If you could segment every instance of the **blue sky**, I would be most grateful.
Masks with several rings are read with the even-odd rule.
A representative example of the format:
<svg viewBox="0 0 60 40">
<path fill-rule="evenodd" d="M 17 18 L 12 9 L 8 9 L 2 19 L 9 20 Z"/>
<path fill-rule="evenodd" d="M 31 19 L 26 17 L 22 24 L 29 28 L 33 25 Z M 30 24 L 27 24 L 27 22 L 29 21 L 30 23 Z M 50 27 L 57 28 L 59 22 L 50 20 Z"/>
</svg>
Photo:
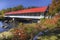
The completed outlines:
<svg viewBox="0 0 60 40">
<path fill-rule="evenodd" d="M 53 0 L 0 0 L 0 10 L 13 7 L 20 5 L 23 5 L 25 7 L 38 6 L 36 7 L 47 6 L 52 3 L 50 2 Z"/>
</svg>

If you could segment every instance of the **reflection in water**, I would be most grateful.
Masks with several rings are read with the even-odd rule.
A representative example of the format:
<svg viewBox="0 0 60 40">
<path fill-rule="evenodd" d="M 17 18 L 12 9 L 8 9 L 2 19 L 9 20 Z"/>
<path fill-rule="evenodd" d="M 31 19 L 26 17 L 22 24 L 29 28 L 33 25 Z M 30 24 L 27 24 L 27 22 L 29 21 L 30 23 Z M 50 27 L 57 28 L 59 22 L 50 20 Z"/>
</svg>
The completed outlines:
<svg viewBox="0 0 60 40">
<path fill-rule="evenodd" d="M 13 23 L 6 23 L 2 21 L 0 21 L 0 32 L 3 32 L 8 30 L 13 27 L 12 24 Z"/>
</svg>

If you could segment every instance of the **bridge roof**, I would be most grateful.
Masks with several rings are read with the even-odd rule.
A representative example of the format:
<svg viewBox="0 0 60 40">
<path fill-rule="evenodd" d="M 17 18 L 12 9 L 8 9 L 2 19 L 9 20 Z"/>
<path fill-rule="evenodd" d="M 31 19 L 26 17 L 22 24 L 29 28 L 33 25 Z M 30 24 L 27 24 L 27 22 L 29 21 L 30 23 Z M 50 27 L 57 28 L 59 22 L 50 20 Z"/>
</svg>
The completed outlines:
<svg viewBox="0 0 60 40">
<path fill-rule="evenodd" d="M 33 8 L 21 10 L 9 12 L 4 14 L 20 14 L 31 13 L 41 12 L 45 12 L 47 10 L 47 6 L 44 7 L 34 8 Z"/>
</svg>

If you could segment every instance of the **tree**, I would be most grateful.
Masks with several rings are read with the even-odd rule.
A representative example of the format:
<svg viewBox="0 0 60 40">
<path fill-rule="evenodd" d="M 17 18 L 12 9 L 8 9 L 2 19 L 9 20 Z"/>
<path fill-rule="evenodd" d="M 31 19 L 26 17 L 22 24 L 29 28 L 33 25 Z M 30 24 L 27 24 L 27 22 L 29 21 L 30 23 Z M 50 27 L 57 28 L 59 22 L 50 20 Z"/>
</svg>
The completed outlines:
<svg viewBox="0 0 60 40">
<path fill-rule="evenodd" d="M 10 10 L 14 11 L 21 10 L 25 8 L 21 5 L 20 5 L 16 7 L 14 7 Z"/>
<path fill-rule="evenodd" d="M 5 12 L 4 8 L 3 10 L 0 11 L 0 14 L 3 16 Z"/>
<path fill-rule="evenodd" d="M 48 15 L 54 16 L 52 15 L 56 15 L 55 14 L 60 12 L 60 0 L 52 0 L 52 3 L 49 7 L 49 12 L 50 14 Z"/>
<path fill-rule="evenodd" d="M 57 23 L 57 27 L 60 27 L 60 18 Z"/>
<path fill-rule="evenodd" d="M 7 7 L 6 12 L 10 12 L 12 8 L 8 8 Z"/>
<path fill-rule="evenodd" d="M 12 9 L 11 7 L 11 11 L 16 11 L 17 9 L 17 7 L 13 7 Z"/>
<path fill-rule="evenodd" d="M 33 8 L 38 8 L 34 6 L 30 6 L 32 7 L 28 7 L 28 9 Z"/>
<path fill-rule="evenodd" d="M 25 8 L 21 5 L 19 5 L 18 7 L 17 5 L 17 10 L 21 10 Z"/>
</svg>

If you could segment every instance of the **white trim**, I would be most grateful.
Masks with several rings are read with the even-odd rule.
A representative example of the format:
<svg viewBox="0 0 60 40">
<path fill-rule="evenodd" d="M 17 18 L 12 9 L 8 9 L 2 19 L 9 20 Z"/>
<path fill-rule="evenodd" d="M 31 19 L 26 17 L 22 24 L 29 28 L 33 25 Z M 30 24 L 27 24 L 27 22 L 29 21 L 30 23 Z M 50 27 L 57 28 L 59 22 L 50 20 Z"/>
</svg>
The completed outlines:
<svg viewBox="0 0 60 40">
<path fill-rule="evenodd" d="M 44 18 L 44 16 L 40 15 L 42 16 L 3 16 L 6 17 L 17 18 L 27 18 L 38 19 Z"/>
</svg>

